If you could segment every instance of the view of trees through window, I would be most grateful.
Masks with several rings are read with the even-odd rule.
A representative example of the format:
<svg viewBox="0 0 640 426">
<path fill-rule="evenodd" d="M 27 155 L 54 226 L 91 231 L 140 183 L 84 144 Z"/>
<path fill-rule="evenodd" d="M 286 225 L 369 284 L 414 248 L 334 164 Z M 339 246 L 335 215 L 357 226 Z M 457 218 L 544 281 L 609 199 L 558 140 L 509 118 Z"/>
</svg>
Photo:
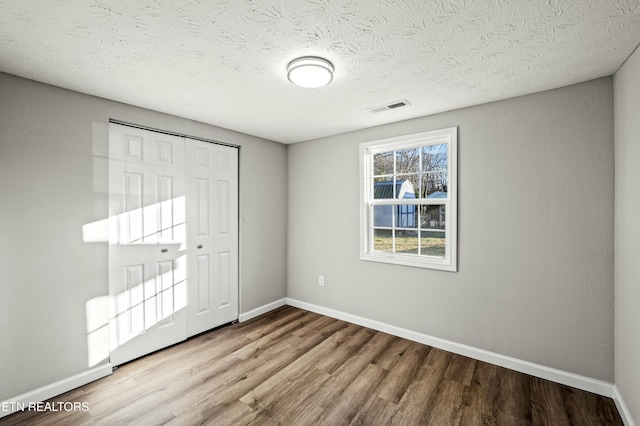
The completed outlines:
<svg viewBox="0 0 640 426">
<path fill-rule="evenodd" d="M 446 144 L 439 144 L 378 153 L 374 157 L 374 171 L 375 181 L 381 181 L 390 180 L 395 176 L 397 180 L 409 180 L 413 186 L 416 198 L 433 198 L 431 195 L 437 192 L 447 193 L 447 166 L 448 160 Z"/>
<path fill-rule="evenodd" d="M 429 204 L 418 203 L 409 205 L 374 206 L 374 233 L 373 249 L 377 251 L 416 254 L 441 257 L 445 256 L 445 203 L 437 204 L 438 199 L 446 200 L 448 196 L 448 144 L 437 144 L 380 152 L 373 155 L 373 171 L 374 193 L 374 198 L 379 199 L 385 198 L 404 199 L 409 198 L 431 200 Z M 408 187 L 412 190 L 412 194 L 407 194 Z"/>
</svg>

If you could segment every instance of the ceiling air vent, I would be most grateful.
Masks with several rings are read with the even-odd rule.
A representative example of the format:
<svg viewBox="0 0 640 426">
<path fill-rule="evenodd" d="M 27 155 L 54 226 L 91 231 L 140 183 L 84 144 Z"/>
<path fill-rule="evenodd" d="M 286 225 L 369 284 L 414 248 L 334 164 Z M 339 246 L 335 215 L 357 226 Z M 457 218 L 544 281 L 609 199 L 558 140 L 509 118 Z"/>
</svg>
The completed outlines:
<svg viewBox="0 0 640 426">
<path fill-rule="evenodd" d="M 385 105 L 369 108 L 368 109 L 369 112 L 376 113 L 407 106 L 411 104 L 405 99 L 402 100 L 396 101 L 395 101 Z"/>
</svg>

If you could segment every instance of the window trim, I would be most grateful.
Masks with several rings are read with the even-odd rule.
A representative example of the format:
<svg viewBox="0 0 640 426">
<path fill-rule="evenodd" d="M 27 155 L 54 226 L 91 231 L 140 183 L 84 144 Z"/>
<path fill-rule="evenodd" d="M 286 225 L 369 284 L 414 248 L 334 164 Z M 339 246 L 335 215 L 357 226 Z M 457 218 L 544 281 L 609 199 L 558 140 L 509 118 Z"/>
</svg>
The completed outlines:
<svg viewBox="0 0 640 426">
<path fill-rule="evenodd" d="M 447 128 L 370 141 L 361 142 L 359 146 L 360 170 L 360 255 L 361 260 L 395 264 L 455 272 L 457 272 L 457 127 Z M 369 247 L 373 239 L 373 175 L 373 157 L 376 153 L 428 145 L 435 145 L 444 143 L 448 144 L 448 156 L 447 160 L 448 174 L 448 199 L 431 199 L 427 198 L 376 200 L 375 205 L 401 205 L 405 204 L 416 205 L 432 204 L 445 206 L 445 254 L 443 258 L 432 256 L 374 251 Z"/>
</svg>

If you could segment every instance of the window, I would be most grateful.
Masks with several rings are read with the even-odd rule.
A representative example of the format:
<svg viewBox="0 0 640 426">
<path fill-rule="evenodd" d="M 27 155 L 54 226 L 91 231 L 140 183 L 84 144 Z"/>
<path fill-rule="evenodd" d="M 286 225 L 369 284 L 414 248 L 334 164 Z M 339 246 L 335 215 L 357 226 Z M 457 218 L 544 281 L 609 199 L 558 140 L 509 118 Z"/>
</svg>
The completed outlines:
<svg viewBox="0 0 640 426">
<path fill-rule="evenodd" d="M 452 271 L 457 271 L 457 189 L 457 127 L 367 142 L 360 143 L 361 179 L 360 202 L 361 208 L 361 259 L 365 260 Z"/>
</svg>

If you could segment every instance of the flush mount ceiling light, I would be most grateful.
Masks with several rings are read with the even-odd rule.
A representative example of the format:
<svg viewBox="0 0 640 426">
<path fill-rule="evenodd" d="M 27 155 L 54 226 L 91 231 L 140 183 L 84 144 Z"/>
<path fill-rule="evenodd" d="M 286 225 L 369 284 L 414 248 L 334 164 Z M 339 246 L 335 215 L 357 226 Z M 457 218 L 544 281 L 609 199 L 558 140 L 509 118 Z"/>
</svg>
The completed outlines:
<svg viewBox="0 0 640 426">
<path fill-rule="evenodd" d="M 306 88 L 316 88 L 324 86 L 332 81 L 334 68 L 330 62 L 322 58 L 316 57 L 301 57 L 290 62 L 287 67 L 288 77 L 289 81 L 298 86 Z"/>
</svg>

